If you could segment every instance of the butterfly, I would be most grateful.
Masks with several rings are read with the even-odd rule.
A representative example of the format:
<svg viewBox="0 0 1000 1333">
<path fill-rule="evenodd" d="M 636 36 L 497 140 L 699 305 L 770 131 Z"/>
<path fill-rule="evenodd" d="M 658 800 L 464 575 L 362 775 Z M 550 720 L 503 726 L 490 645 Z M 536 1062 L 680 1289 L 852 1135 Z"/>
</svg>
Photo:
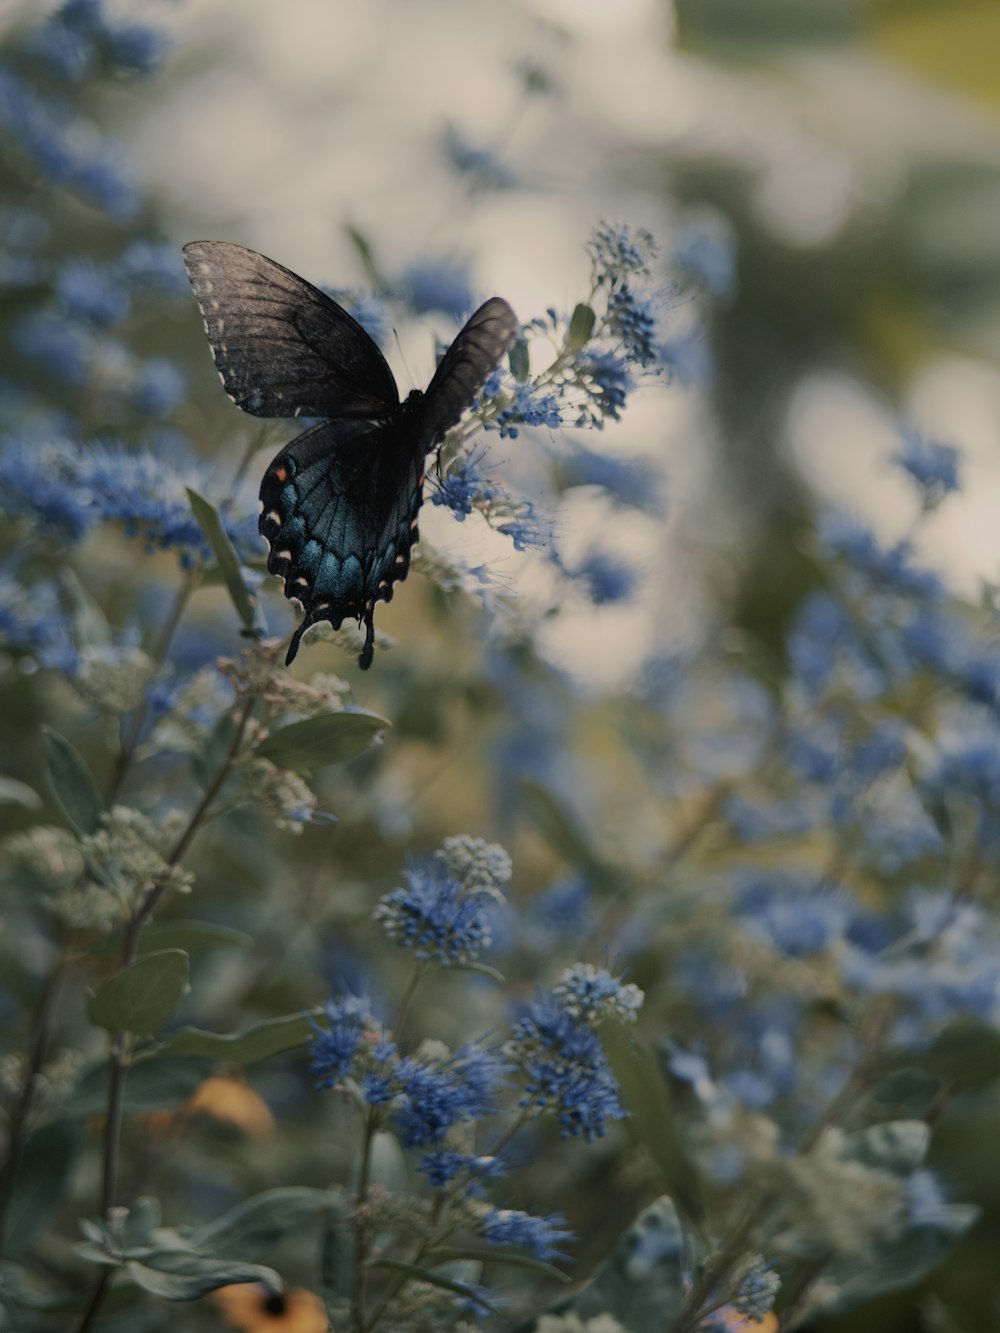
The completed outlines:
<svg viewBox="0 0 1000 1333">
<path fill-rule="evenodd" d="M 241 409 L 256 416 L 323 418 L 285 446 L 266 469 L 261 486 L 259 530 L 269 544 L 268 570 L 284 579 L 284 592 L 305 614 L 291 638 L 285 664 L 293 662 L 306 629 L 323 620 L 338 629 L 345 618 L 354 618 L 367 630 L 358 665 L 367 670 L 374 657 L 374 610 L 377 602 L 391 600 L 395 583 L 406 578 L 418 528 L 427 454 L 457 421 L 513 343 L 519 326 L 508 302 L 494 296 L 473 313 L 445 353 L 425 392 L 413 389 L 402 403 L 391 370 L 374 341 L 340 305 L 292 271 L 252 250 L 228 242 L 196 241 L 183 246 L 184 262 L 202 314 L 215 365 L 227 394 Z"/>
</svg>

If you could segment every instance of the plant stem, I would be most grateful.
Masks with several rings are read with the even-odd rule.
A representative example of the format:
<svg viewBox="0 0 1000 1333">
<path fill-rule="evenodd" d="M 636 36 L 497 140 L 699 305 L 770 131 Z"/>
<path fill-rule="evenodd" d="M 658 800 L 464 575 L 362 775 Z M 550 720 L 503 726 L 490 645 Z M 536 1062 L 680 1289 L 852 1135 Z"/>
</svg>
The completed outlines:
<svg viewBox="0 0 1000 1333">
<path fill-rule="evenodd" d="M 407 1014 L 419 984 L 426 971 L 426 965 L 419 961 L 415 967 L 409 982 L 400 1002 L 393 1027 L 393 1030 L 398 1040 L 401 1035 Z"/>
<path fill-rule="evenodd" d="M 148 711 L 148 691 L 144 691 L 142 700 L 133 711 L 105 799 L 109 807 L 117 799 L 134 761 L 139 739 Z M 191 595 L 201 581 L 201 569 L 197 567 L 187 573 L 152 653 L 152 657 L 157 669 L 162 666 Z"/>
<path fill-rule="evenodd" d="M 104 1139 L 104 1162 L 102 1180 L 102 1212 L 106 1218 L 116 1204 L 121 1136 L 124 1113 L 125 1079 L 132 1047 L 132 1037 L 121 1030 L 113 1038 L 110 1051 L 108 1102 Z M 213 801 L 220 791 L 239 752 L 256 700 L 255 694 L 248 692 L 229 748 L 216 774 L 167 858 L 167 866 L 174 867 L 181 862 L 198 830 L 205 821 Z M 148 921 L 169 885 L 169 881 L 161 880 L 150 887 L 133 913 L 126 927 L 122 959 L 123 970 L 136 960 L 141 929 Z M 102 1304 L 110 1273 L 110 1268 L 103 1273 L 78 1332 L 83 1333 L 90 1328 Z"/>
<path fill-rule="evenodd" d="M 51 1027 L 51 1022 L 63 971 L 67 951 L 65 946 L 60 952 L 46 980 L 36 1006 L 32 1024 L 33 1035 L 20 1091 L 11 1112 L 7 1152 L 0 1176 L 0 1253 L 3 1252 L 7 1216 L 13 1192 L 14 1179 L 22 1148 L 27 1124 L 38 1088 L 38 1080 L 47 1050 Z"/>
<path fill-rule="evenodd" d="M 380 1120 L 376 1107 L 370 1107 L 366 1116 L 365 1129 L 356 1200 L 355 1275 L 352 1303 L 352 1327 L 356 1333 L 364 1333 L 367 1286 L 368 1228 L 364 1212 L 368 1197 L 370 1177 L 372 1148 Z"/>
<path fill-rule="evenodd" d="M 3 1251 L 6 1220 L 12 1194 L 14 1178 L 23 1145 L 25 1130 L 37 1091 L 39 1075 L 46 1059 L 54 1010 L 67 959 L 73 950 L 66 944 L 57 956 L 43 985 L 32 1021 L 29 1040 L 29 1055 L 21 1090 L 10 1114 L 7 1155 L 0 1172 L 0 1255 Z M 126 738 L 122 745 L 105 799 L 110 806 L 119 795 L 135 759 L 137 743 L 147 712 L 146 695 L 134 712 Z M 196 569 L 189 572 L 183 582 L 155 646 L 153 657 L 158 667 L 164 661 L 191 594 L 201 581 L 201 570 Z"/>
</svg>

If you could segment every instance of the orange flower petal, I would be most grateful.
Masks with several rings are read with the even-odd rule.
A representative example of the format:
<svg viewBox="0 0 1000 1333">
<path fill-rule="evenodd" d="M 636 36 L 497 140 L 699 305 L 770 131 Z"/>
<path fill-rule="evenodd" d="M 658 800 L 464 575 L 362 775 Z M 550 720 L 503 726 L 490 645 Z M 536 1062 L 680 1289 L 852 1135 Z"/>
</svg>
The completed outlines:
<svg viewBox="0 0 1000 1333">
<path fill-rule="evenodd" d="M 222 1287 L 212 1293 L 211 1299 L 218 1306 L 225 1324 L 241 1333 L 327 1333 L 328 1321 L 323 1304 L 315 1294 L 305 1289 L 292 1288 L 279 1295 L 270 1292 L 260 1284 L 247 1283 Z"/>
</svg>

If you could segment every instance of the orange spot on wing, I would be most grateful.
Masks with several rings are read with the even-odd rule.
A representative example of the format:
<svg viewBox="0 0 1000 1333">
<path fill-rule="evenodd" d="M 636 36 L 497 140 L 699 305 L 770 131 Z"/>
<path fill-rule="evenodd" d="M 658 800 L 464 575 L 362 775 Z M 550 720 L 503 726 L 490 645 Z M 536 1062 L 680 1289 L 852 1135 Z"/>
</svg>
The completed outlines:
<svg viewBox="0 0 1000 1333">
<path fill-rule="evenodd" d="M 274 469 L 274 476 L 278 481 L 283 482 L 286 480 L 288 475 L 287 470 L 284 466 L 279 466 Z"/>
</svg>

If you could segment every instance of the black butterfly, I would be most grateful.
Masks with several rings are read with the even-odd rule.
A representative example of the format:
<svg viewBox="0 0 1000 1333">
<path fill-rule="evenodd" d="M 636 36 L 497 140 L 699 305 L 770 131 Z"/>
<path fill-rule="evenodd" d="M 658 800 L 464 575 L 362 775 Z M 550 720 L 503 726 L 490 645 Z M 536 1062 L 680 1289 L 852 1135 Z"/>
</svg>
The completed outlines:
<svg viewBox="0 0 1000 1333">
<path fill-rule="evenodd" d="M 458 419 L 513 342 L 518 325 L 510 305 L 494 296 L 470 317 L 442 359 L 426 391 L 413 390 L 401 404 L 392 372 L 372 338 L 336 302 L 289 270 L 253 251 L 231 243 L 200 241 L 183 246 L 185 265 L 203 316 L 215 363 L 227 394 L 241 409 L 260 417 L 301 416 L 327 418 L 287 444 L 268 467 L 261 484 L 259 530 L 269 543 L 268 569 L 283 578 L 285 595 L 303 607 L 304 617 L 291 639 L 285 663 L 292 663 L 306 628 L 325 619 L 338 629 L 346 616 L 366 625 L 366 636 L 358 664 L 366 670 L 374 658 L 374 604 L 392 599 L 394 583 L 406 577 L 417 528 L 428 451 Z"/>
</svg>

